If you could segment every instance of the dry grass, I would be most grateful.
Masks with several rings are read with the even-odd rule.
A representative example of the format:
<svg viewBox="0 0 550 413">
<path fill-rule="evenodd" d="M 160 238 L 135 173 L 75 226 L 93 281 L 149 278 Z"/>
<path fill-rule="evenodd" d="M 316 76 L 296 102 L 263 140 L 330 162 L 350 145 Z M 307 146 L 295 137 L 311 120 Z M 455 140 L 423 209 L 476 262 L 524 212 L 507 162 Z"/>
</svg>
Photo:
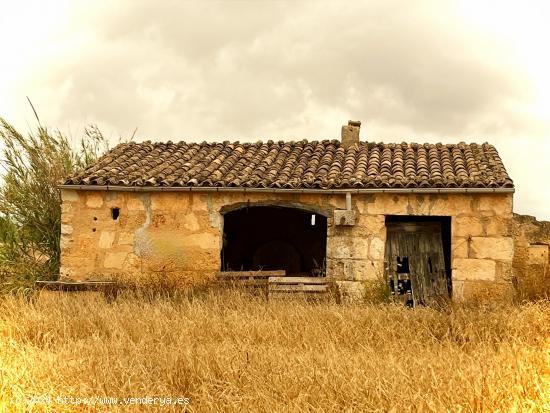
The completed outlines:
<svg viewBox="0 0 550 413">
<path fill-rule="evenodd" d="M 89 293 L 59 295 L 49 293 L 32 300 L 10 296 L 0 298 L 0 410 L 13 411 L 113 411 L 113 406 L 56 404 L 55 396 L 92 397 L 189 397 L 188 411 L 378 411 L 382 412 L 427 411 L 439 412 L 550 411 L 550 305 L 546 302 L 520 306 L 482 307 L 454 307 L 440 311 L 424 308 L 410 310 L 396 306 L 313 304 L 301 302 L 266 302 L 233 292 L 215 292 L 193 297 L 158 298 L 127 296 L 108 303 L 100 296 Z M 181 412 L 181 406 L 158 407 L 118 405 L 116 411 L 156 410 Z M 51 395 L 53 404 L 28 404 L 34 396 Z"/>
<path fill-rule="evenodd" d="M 545 299 L 550 300 L 550 265 L 545 265 L 537 268 L 537 271 L 529 272 L 514 280 L 516 289 L 516 298 L 518 301 L 525 300 L 529 300 L 529 301 Z"/>
</svg>

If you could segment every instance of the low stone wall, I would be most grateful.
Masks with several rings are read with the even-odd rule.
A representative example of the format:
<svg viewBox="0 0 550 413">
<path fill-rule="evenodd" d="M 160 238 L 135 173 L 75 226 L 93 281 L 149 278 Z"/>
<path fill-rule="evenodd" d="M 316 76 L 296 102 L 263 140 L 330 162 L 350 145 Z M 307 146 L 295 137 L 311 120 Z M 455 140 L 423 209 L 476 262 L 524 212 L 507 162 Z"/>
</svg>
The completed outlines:
<svg viewBox="0 0 550 413">
<path fill-rule="evenodd" d="M 549 249 L 550 241 L 550 221 L 537 221 L 535 217 L 524 215 L 514 214 L 513 227 L 513 232 L 515 243 L 513 264 L 514 274 L 516 278 L 516 282 L 521 289 L 534 288 L 546 288 L 546 291 L 550 291 L 550 253 Z"/>
<path fill-rule="evenodd" d="M 150 273 L 168 273 L 184 282 L 195 283 L 212 278 L 221 266 L 220 258 L 223 230 L 223 212 L 238 204 L 276 204 L 303 208 L 327 216 L 327 275 L 334 278 L 343 293 L 352 297 L 363 296 L 366 283 L 382 279 L 384 270 L 384 251 L 386 238 L 385 215 L 416 215 L 451 216 L 451 243 L 453 295 L 456 299 L 508 295 L 512 271 L 513 244 L 512 231 L 512 194 L 353 194 L 352 207 L 356 215 L 356 224 L 352 226 L 336 226 L 333 221 L 334 209 L 345 209 L 345 195 L 269 193 L 209 192 L 127 192 L 62 190 L 61 277 L 76 280 L 112 278 L 121 275 L 136 277 Z M 120 214 L 117 220 L 111 218 L 111 208 L 119 208 Z"/>
</svg>

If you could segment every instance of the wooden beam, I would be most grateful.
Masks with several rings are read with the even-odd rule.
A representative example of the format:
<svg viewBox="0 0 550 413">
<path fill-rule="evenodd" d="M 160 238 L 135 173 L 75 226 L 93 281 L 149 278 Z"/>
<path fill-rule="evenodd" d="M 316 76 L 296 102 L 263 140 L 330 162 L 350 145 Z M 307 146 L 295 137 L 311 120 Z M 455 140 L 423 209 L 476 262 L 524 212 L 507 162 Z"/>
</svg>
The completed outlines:
<svg viewBox="0 0 550 413">
<path fill-rule="evenodd" d="M 327 284 L 329 281 L 324 277 L 277 277 L 269 277 L 269 284 L 279 284 Z"/>
<path fill-rule="evenodd" d="M 216 275 L 220 278 L 247 278 L 251 277 L 256 278 L 267 278 L 275 276 L 278 277 L 283 277 L 287 274 L 285 270 L 276 270 L 272 271 L 221 271 Z"/>
<path fill-rule="evenodd" d="M 323 285 L 303 285 L 273 284 L 269 284 L 269 292 L 326 292 L 329 286 L 325 284 Z"/>
<path fill-rule="evenodd" d="M 72 291 L 103 290 L 116 287 L 116 282 L 112 281 L 51 281 L 39 280 L 34 283 L 37 287 L 45 290 L 62 291 Z"/>
<path fill-rule="evenodd" d="M 265 288 L 268 284 L 267 279 L 255 279 L 251 280 L 247 279 L 240 279 L 236 278 L 238 279 L 222 279 L 218 280 L 219 283 L 223 285 L 234 286 L 249 286 L 254 287 L 256 286 Z"/>
</svg>

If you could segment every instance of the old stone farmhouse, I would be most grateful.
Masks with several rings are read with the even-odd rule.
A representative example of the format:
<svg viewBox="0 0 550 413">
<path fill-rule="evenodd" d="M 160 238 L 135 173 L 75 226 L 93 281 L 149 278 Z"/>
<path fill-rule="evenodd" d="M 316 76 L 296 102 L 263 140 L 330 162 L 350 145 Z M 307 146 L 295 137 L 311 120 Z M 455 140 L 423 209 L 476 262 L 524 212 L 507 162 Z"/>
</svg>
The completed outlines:
<svg viewBox="0 0 550 413">
<path fill-rule="evenodd" d="M 503 296 L 510 292 L 514 252 L 512 211 L 514 186 L 495 148 L 489 144 L 428 144 L 406 143 L 390 144 L 363 142 L 359 138 L 360 122 L 350 122 L 342 128 L 341 140 L 242 143 L 236 142 L 194 143 L 123 143 L 116 147 L 83 172 L 68 178 L 62 186 L 62 249 L 61 278 L 75 280 L 110 279 L 120 274 L 140 276 L 150 273 L 167 274 L 196 282 L 212 279 L 219 271 L 285 270 L 287 276 L 302 275 L 326 277 L 334 281 L 342 293 L 357 297 L 364 293 L 370 282 L 384 279 L 396 294 L 414 293 L 417 299 L 449 295 L 456 299 Z"/>
</svg>

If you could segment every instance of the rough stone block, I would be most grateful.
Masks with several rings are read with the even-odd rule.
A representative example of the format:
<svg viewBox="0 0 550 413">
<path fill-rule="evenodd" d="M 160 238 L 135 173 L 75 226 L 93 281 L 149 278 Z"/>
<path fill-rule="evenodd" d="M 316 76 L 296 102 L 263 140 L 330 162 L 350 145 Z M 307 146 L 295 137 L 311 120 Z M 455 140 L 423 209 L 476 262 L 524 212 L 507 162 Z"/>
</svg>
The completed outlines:
<svg viewBox="0 0 550 413">
<path fill-rule="evenodd" d="M 352 257 L 358 259 L 367 259 L 369 255 L 369 242 L 367 238 L 361 237 L 354 237 L 352 241 Z"/>
<path fill-rule="evenodd" d="M 511 216 L 512 212 L 512 194 L 482 194 L 477 197 L 479 209 L 481 211 L 489 211 L 498 216 Z"/>
<path fill-rule="evenodd" d="M 113 245 L 116 233 L 113 231 L 101 231 L 99 242 L 98 244 L 99 248 L 106 249 L 110 249 Z"/>
<path fill-rule="evenodd" d="M 487 259 L 454 258 L 453 263 L 453 283 L 455 279 L 457 280 L 481 280 L 494 281 L 496 274 L 496 266 L 495 261 Z"/>
<path fill-rule="evenodd" d="M 415 215 L 431 215 L 431 209 L 433 201 L 432 195 L 422 194 L 411 194 L 408 198 L 408 204 L 407 209 L 410 214 Z"/>
<path fill-rule="evenodd" d="M 351 240 L 346 237 L 332 236 L 327 241 L 327 256 L 331 258 L 351 258 L 352 254 L 352 249 Z"/>
<path fill-rule="evenodd" d="M 140 195 L 134 194 L 129 194 L 126 202 L 126 206 L 129 211 L 141 211 L 145 210 L 145 205 L 142 198 L 141 199 Z"/>
<path fill-rule="evenodd" d="M 379 262 L 375 262 L 370 260 L 346 259 L 327 259 L 327 276 L 331 277 L 337 280 L 357 281 L 370 280 L 375 280 L 383 276 L 382 272 L 383 264 Z"/>
<path fill-rule="evenodd" d="M 118 269 L 122 269 L 124 265 L 124 262 L 128 254 L 129 253 L 123 252 L 109 252 L 108 254 L 107 252 L 104 262 L 104 268 Z"/>
<path fill-rule="evenodd" d="M 166 193 L 161 192 L 157 193 L 151 193 L 151 206 L 153 211 L 160 211 L 164 212 L 187 211 L 189 204 L 188 200 L 189 198 L 187 194 L 177 193 Z"/>
<path fill-rule="evenodd" d="M 372 194 L 358 194 L 356 195 L 352 195 L 352 208 L 358 211 L 358 220 L 362 216 L 368 216 L 368 204 L 373 202 L 374 198 Z M 336 208 L 345 209 L 345 202 L 344 202 Z M 331 205 L 338 205 L 334 201 Z"/>
<path fill-rule="evenodd" d="M 408 201 L 407 203 L 408 198 L 406 194 L 375 194 L 372 202 L 368 203 L 367 208 L 368 214 L 375 215 L 406 215 L 410 213 L 407 211 Z"/>
<path fill-rule="evenodd" d="M 510 300 L 513 294 L 513 288 L 510 283 L 489 281 L 474 281 L 466 280 L 454 281 L 453 279 L 453 300 L 467 302 L 484 303 L 489 302 Z"/>
<path fill-rule="evenodd" d="M 74 276 L 74 271 L 72 267 L 62 266 L 60 266 L 60 280 L 65 279 L 75 279 Z"/>
<path fill-rule="evenodd" d="M 330 277 L 336 279 L 345 279 L 345 275 L 344 264 L 343 260 L 340 259 L 327 257 L 327 264 L 326 273 L 327 277 Z"/>
<path fill-rule="evenodd" d="M 146 259 L 151 262 L 154 260 L 167 263 L 171 262 L 178 267 L 194 268 L 199 269 L 205 266 L 209 268 L 213 265 L 219 265 L 219 253 L 221 245 L 220 235 L 216 234 L 208 233 L 187 234 L 181 231 L 159 230 L 149 230 L 136 233 L 134 250 L 137 255 Z"/>
<path fill-rule="evenodd" d="M 354 226 L 356 223 L 356 212 L 351 210 L 350 211 L 346 210 L 334 210 L 334 225 L 339 226 Z"/>
<path fill-rule="evenodd" d="M 111 247 L 111 252 L 118 252 L 133 253 L 133 246 L 131 245 L 124 245 L 114 244 L 112 248 Z"/>
<path fill-rule="evenodd" d="M 61 197 L 63 202 L 78 202 L 80 199 L 78 192 L 75 190 L 62 189 L 61 192 Z"/>
<path fill-rule="evenodd" d="M 98 191 L 89 191 L 86 195 L 86 206 L 89 208 L 99 208 L 103 206 L 104 199 L 103 198 L 103 194 Z"/>
<path fill-rule="evenodd" d="M 60 238 L 60 247 L 64 254 L 69 252 L 68 250 L 70 247 L 72 242 L 72 238 L 70 236 L 66 236 L 62 234 Z"/>
<path fill-rule="evenodd" d="M 121 220 L 123 224 L 118 227 L 122 230 L 136 230 L 145 226 L 149 226 L 151 222 L 147 223 L 147 212 L 143 211 L 134 211 L 127 213 L 129 214 L 124 214 L 124 211 L 121 212 L 122 218 Z"/>
<path fill-rule="evenodd" d="M 485 235 L 490 236 L 512 236 L 512 219 L 499 216 L 494 216 L 485 218 Z"/>
<path fill-rule="evenodd" d="M 327 200 L 328 196 L 326 196 L 315 194 L 303 193 L 298 195 L 298 200 L 297 198 L 298 203 L 305 205 L 319 206 L 320 205 L 327 205 Z M 338 208 L 345 208 L 345 202 L 342 201 L 346 199 L 344 195 L 340 195 L 340 196 L 336 198 L 332 197 L 331 202 L 336 205 L 342 205 Z"/>
<path fill-rule="evenodd" d="M 105 201 L 107 202 L 111 202 L 118 201 L 119 199 L 119 195 L 123 193 L 121 193 L 116 191 L 107 191 L 106 195 L 105 196 Z"/>
<path fill-rule="evenodd" d="M 118 240 L 118 244 L 123 245 L 133 245 L 134 241 L 134 232 L 128 232 L 124 231 L 123 233 L 122 230 L 119 234 Z"/>
<path fill-rule="evenodd" d="M 211 195 L 207 195 L 195 193 L 196 194 L 190 194 L 190 202 L 191 210 L 195 212 L 206 211 L 208 211 L 208 197 Z"/>
<path fill-rule="evenodd" d="M 430 215 L 449 216 L 457 216 L 463 214 L 469 215 L 472 211 L 472 196 L 463 194 L 435 194 L 430 197 Z"/>
<path fill-rule="evenodd" d="M 544 244 L 540 245 L 530 245 L 528 252 L 528 263 L 532 265 L 544 265 L 549 263 L 549 246 Z"/>
<path fill-rule="evenodd" d="M 460 236 L 464 237 L 473 236 L 480 236 L 484 235 L 484 230 L 483 226 L 482 217 L 476 216 L 462 216 L 460 217 L 453 218 L 451 225 L 453 236 Z"/>
<path fill-rule="evenodd" d="M 78 281 L 84 280 L 88 278 L 88 274 L 94 271 L 94 262 L 95 254 L 93 254 L 92 257 L 78 257 L 71 256 L 70 258 L 62 257 L 61 266 L 63 269 L 62 275 Z"/>
<path fill-rule="evenodd" d="M 183 246 L 197 246 L 203 249 L 218 249 L 220 246 L 220 238 L 219 234 L 209 233 L 203 233 L 188 235 L 182 238 L 182 242 Z"/>
<path fill-rule="evenodd" d="M 209 212 L 209 219 L 210 227 L 213 228 L 218 229 L 222 229 L 223 227 L 223 219 L 220 213 L 212 208 Z"/>
<path fill-rule="evenodd" d="M 63 202 L 61 205 L 61 214 L 65 216 L 69 215 L 73 209 L 73 206 L 74 204 L 70 202 Z"/>
<path fill-rule="evenodd" d="M 90 237 L 73 237 L 76 245 L 76 251 L 72 255 L 85 256 L 89 256 L 91 260 L 93 254 L 97 252 L 98 241 L 98 237 L 97 237 L 94 232 L 94 236 Z"/>
<path fill-rule="evenodd" d="M 512 276 L 512 262 L 510 261 L 497 261 L 495 262 L 496 266 L 496 278 L 495 278 L 497 282 L 511 282 Z"/>
<path fill-rule="evenodd" d="M 452 240 L 451 251 L 452 249 L 452 257 L 457 258 L 470 258 L 468 254 L 468 238 L 464 237 L 453 237 Z"/>
<path fill-rule="evenodd" d="M 193 215 L 195 217 L 194 220 L 195 221 L 199 231 L 204 232 L 217 232 L 221 229 L 217 226 L 214 230 L 211 225 L 212 223 L 211 214 L 207 212 L 204 211 L 200 212 L 194 212 L 189 214 L 182 218 L 176 217 L 183 224 L 182 228 L 189 230 L 191 232 L 195 232 L 188 229 L 193 226 L 194 228 L 195 224 L 192 217 L 191 225 L 190 227 L 186 227 L 187 216 Z"/>
<path fill-rule="evenodd" d="M 484 258 L 498 260 L 507 260 L 511 261 L 513 257 L 513 239 L 510 237 L 473 237 L 470 246 L 470 253 L 472 258 Z"/>
<path fill-rule="evenodd" d="M 370 239 L 369 248 L 369 257 L 374 260 L 382 260 L 384 259 L 385 249 L 385 241 L 382 239 L 377 237 L 373 237 Z"/>
<path fill-rule="evenodd" d="M 363 282 L 357 281 L 336 281 L 337 288 L 341 297 L 342 301 L 346 302 L 350 302 L 359 301 L 363 299 L 365 294 L 365 286 Z"/>
<path fill-rule="evenodd" d="M 71 213 L 62 213 L 61 218 L 61 224 L 65 224 L 70 225 L 74 222 L 74 215 Z"/>
<path fill-rule="evenodd" d="M 369 280 L 373 281 L 378 280 L 378 281 L 383 280 L 384 276 L 384 264 L 383 260 L 370 260 L 366 261 L 361 261 L 362 265 L 361 267 L 362 271 L 361 276 L 355 279 L 362 280 Z"/>
<path fill-rule="evenodd" d="M 344 259 L 335 259 L 331 260 L 332 262 L 332 267 L 333 273 L 328 275 L 332 275 L 335 279 L 344 280 L 355 280 L 356 278 L 354 260 L 350 259 Z"/>
<path fill-rule="evenodd" d="M 69 235 L 73 233 L 73 226 L 69 224 L 61 224 L 61 234 L 64 235 Z"/>
<path fill-rule="evenodd" d="M 369 233 L 380 236 L 385 233 L 385 216 L 380 214 L 379 215 L 375 215 L 359 214 L 357 222 L 357 226 L 366 229 Z"/>
</svg>

